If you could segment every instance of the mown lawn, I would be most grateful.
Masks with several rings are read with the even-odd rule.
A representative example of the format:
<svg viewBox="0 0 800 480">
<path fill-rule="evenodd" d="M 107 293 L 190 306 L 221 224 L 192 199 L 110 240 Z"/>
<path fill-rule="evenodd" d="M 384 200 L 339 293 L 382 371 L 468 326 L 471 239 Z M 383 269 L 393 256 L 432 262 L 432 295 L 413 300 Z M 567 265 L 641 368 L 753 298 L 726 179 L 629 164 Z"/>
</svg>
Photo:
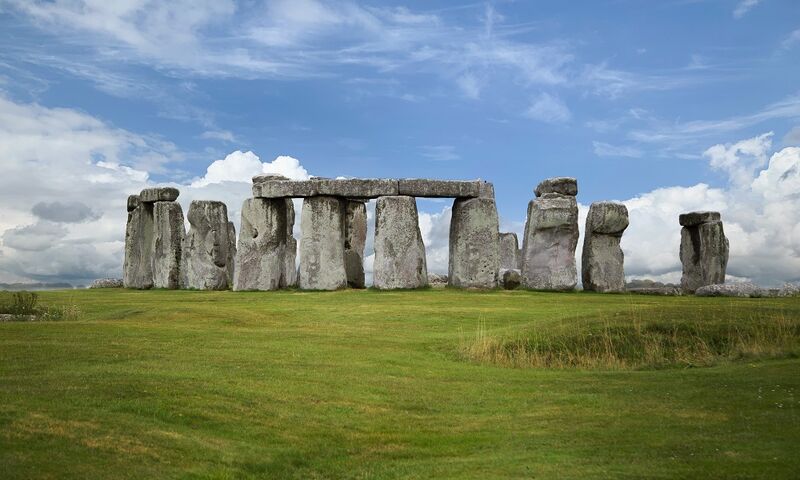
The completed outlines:
<svg viewBox="0 0 800 480">
<path fill-rule="evenodd" d="M 767 357 L 723 359 L 700 368 L 679 364 L 654 368 L 515 368 L 468 357 L 463 348 L 481 336 L 521 340 L 531 333 L 651 321 L 690 321 L 701 324 L 781 320 L 799 343 L 800 299 L 736 299 L 516 292 L 465 292 L 452 290 L 239 293 L 227 292 L 89 290 L 41 293 L 41 303 L 78 306 L 79 320 L 0 323 L 0 478 L 797 478 L 800 473 L 800 361 L 796 342 Z"/>
</svg>

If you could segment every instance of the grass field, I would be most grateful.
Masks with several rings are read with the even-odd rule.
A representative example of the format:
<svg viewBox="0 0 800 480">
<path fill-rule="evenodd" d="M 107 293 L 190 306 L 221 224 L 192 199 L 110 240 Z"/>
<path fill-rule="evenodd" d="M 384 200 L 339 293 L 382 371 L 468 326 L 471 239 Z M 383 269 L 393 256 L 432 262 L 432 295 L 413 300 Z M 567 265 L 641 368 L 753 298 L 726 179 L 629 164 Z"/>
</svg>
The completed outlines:
<svg viewBox="0 0 800 480">
<path fill-rule="evenodd" d="M 799 478 L 800 466 L 800 299 L 737 299 L 492 291 L 484 293 L 447 290 L 240 293 L 226 292 L 89 290 L 41 293 L 43 304 L 76 306 L 77 319 L 48 322 L 0 322 L 0 478 L 777 478 Z"/>
</svg>

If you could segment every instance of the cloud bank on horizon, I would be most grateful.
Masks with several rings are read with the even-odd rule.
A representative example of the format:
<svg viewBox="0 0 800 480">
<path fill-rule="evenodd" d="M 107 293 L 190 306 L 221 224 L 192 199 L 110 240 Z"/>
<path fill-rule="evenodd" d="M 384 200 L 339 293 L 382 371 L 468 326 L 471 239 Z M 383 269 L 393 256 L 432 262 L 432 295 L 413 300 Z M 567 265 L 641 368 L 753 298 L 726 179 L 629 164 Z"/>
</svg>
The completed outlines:
<svg viewBox="0 0 800 480">
<path fill-rule="evenodd" d="M 57 0 L 53 2 L 0 0 L 0 62 L 0 282 L 67 281 L 78 284 L 121 273 L 127 196 L 155 183 L 177 185 L 185 211 L 192 199 L 224 200 L 238 228 L 240 204 L 250 193 L 250 178 L 257 173 L 280 173 L 294 179 L 322 176 L 484 178 L 495 183 L 503 230 L 521 233 L 526 207 L 536 183 L 551 175 L 577 176 L 582 223 L 590 202 L 614 198 L 628 205 L 631 223 L 622 240 L 627 276 L 674 281 L 680 277 L 678 214 L 700 209 L 721 210 L 732 248 L 728 274 L 768 285 L 800 280 L 800 106 L 799 17 L 789 1 L 679 2 L 675 5 L 614 7 L 623 10 L 608 13 L 617 39 L 598 38 L 590 2 L 583 11 L 544 5 L 537 9 L 502 3 L 452 5 L 450 1 L 401 5 L 313 0 L 247 2 L 186 2 Z M 450 203 L 420 199 L 420 223 L 431 272 L 447 273 Z M 648 20 L 657 12 L 652 29 L 688 38 L 665 45 L 658 34 L 625 28 L 632 21 Z"/>
</svg>

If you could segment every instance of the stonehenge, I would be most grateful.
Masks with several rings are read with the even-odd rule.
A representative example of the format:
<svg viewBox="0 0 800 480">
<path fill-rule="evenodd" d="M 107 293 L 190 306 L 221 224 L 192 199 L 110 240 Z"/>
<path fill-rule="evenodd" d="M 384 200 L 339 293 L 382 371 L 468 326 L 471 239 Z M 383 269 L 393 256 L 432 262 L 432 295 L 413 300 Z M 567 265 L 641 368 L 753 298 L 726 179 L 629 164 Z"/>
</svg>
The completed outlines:
<svg viewBox="0 0 800 480">
<path fill-rule="evenodd" d="M 301 289 L 312 290 L 334 290 L 346 287 L 347 283 L 347 274 L 345 266 L 344 242 L 345 234 L 344 229 L 345 223 L 346 207 L 341 199 L 331 196 L 313 196 L 304 198 L 301 216 L 301 229 L 303 233 L 300 242 L 300 262 L 298 278 L 298 284 Z"/>
<path fill-rule="evenodd" d="M 591 204 L 587 217 L 584 233 L 584 241 L 582 255 L 582 281 L 584 290 L 600 292 L 621 292 L 625 290 L 625 281 L 623 265 L 624 261 L 624 255 L 620 245 L 621 238 L 629 223 L 627 208 L 623 204 L 608 202 L 596 202 Z"/>
<path fill-rule="evenodd" d="M 451 215 L 449 253 L 448 276 L 450 286 L 464 288 L 495 288 L 498 284 L 500 257 L 499 222 L 494 198 L 477 197 L 479 198 L 457 198 L 454 202 Z"/>
<path fill-rule="evenodd" d="M 577 283 L 577 269 L 575 255 L 579 235 L 577 202 L 575 196 L 577 192 L 577 181 L 573 178 L 559 177 L 545 180 L 538 185 L 535 190 L 536 198 L 529 203 L 523 239 L 522 258 L 521 262 L 522 286 L 529 289 L 562 291 L 574 289 Z"/>
<path fill-rule="evenodd" d="M 363 263 L 364 259 L 364 249 L 366 244 L 367 232 L 367 214 L 365 202 L 356 200 L 347 200 L 345 206 L 346 211 L 345 216 L 345 267 L 348 286 L 352 288 L 365 288 L 365 276 Z"/>
<path fill-rule="evenodd" d="M 428 283 L 426 255 L 419 227 L 417 207 L 415 198 L 410 196 L 382 196 L 376 202 L 375 255 L 373 272 L 374 278 L 374 286 L 379 289 L 401 289 L 425 287 Z"/>
<path fill-rule="evenodd" d="M 521 253 L 519 247 L 517 235 L 514 233 L 499 233 L 500 251 L 500 269 L 519 269 L 520 265 Z"/>
<path fill-rule="evenodd" d="M 233 279 L 233 259 L 235 252 L 235 232 L 233 232 L 233 224 L 228 221 L 227 208 L 225 204 L 219 201 L 193 200 L 190 204 L 187 216 L 190 228 L 184 239 L 180 271 L 182 288 L 205 290 L 223 290 L 231 287 Z"/>
<path fill-rule="evenodd" d="M 724 283 L 729 251 L 729 242 L 725 236 L 721 217 L 719 212 L 711 212 L 701 211 L 682 214 L 679 217 L 679 223 L 682 227 L 681 232 L 681 241 L 679 255 L 682 265 L 681 289 L 686 293 L 692 293 L 704 286 Z"/>
</svg>

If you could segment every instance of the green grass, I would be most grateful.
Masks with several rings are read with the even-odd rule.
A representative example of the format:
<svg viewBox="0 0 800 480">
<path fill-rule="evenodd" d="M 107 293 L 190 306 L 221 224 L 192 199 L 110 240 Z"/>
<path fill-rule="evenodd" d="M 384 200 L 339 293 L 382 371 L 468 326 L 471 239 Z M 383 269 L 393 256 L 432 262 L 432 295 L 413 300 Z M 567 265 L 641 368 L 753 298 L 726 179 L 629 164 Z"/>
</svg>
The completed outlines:
<svg viewBox="0 0 800 480">
<path fill-rule="evenodd" d="M 0 323 L 0 478 L 796 478 L 800 468 L 800 361 L 797 357 L 800 299 L 744 299 L 512 292 L 465 292 L 437 289 L 399 292 L 356 291 L 255 293 L 95 290 L 40 293 L 42 304 L 76 306 L 78 320 Z M 695 342 L 707 353 L 693 357 L 672 355 Z M 610 351 L 620 360 L 583 363 L 564 358 L 601 358 Z M 612 348 L 594 348 L 589 334 L 611 341 Z M 534 352 L 548 352 L 559 361 L 536 363 Z M 657 344 L 667 355 L 642 355 Z M 492 351 L 517 352 L 493 357 Z"/>
</svg>

